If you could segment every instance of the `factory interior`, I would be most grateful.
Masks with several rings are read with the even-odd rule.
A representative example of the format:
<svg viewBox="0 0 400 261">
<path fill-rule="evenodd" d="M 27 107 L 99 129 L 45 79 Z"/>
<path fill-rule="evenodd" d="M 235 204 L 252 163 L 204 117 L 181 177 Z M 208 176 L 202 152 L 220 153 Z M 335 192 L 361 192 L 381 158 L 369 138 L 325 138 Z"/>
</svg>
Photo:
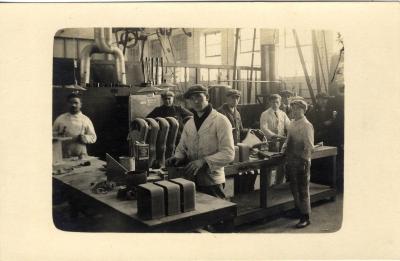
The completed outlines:
<svg viewBox="0 0 400 261">
<path fill-rule="evenodd" d="M 53 49 L 53 90 L 52 113 L 53 129 L 52 202 L 54 226 L 63 231 L 94 232 L 176 232 L 199 233 L 331 233 L 340 230 L 342 223 L 344 179 L 344 40 L 340 32 L 325 30 L 300 30 L 289 28 L 127 28 L 66 28 L 55 32 Z M 298 149 L 293 142 L 301 139 L 302 156 L 293 161 Z M 200 99 L 206 106 L 198 109 Z M 301 120 L 305 126 L 295 125 Z"/>
</svg>

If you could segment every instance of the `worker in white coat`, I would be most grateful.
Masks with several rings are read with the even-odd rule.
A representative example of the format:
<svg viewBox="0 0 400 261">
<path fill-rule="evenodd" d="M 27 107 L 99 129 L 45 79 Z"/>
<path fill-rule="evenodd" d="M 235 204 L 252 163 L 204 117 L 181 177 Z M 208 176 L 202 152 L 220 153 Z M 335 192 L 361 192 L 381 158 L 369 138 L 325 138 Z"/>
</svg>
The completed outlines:
<svg viewBox="0 0 400 261">
<path fill-rule="evenodd" d="M 188 162 L 185 168 L 185 173 L 195 181 L 197 190 L 210 195 L 221 198 L 225 198 L 224 188 L 225 178 L 224 167 L 234 160 L 234 144 L 232 132 L 232 127 L 228 119 L 222 114 L 213 109 L 209 101 L 208 89 L 201 85 L 193 85 L 185 92 L 184 97 L 189 100 L 194 117 L 185 124 L 180 141 L 176 149 L 175 156 L 167 160 L 167 165 L 180 165 L 184 162 Z"/>
<path fill-rule="evenodd" d="M 69 112 L 62 114 L 58 116 L 53 125 L 53 135 L 60 136 L 71 137 L 72 139 L 63 142 L 63 157 L 68 157 L 79 156 L 77 157 L 87 156 L 87 151 L 86 144 L 92 144 L 96 142 L 97 138 L 93 125 L 90 119 L 85 115 L 81 111 L 82 104 L 81 99 L 79 95 L 73 93 L 68 96 L 67 99 L 69 107 Z"/>
</svg>

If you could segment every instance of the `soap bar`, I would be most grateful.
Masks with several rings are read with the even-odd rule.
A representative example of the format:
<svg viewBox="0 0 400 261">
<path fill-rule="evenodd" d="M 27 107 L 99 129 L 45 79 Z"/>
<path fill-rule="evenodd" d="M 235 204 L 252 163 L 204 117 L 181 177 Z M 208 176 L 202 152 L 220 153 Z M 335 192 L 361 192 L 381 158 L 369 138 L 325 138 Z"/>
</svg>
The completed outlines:
<svg viewBox="0 0 400 261">
<path fill-rule="evenodd" d="M 249 160 L 250 152 L 250 146 L 247 145 L 243 143 L 238 143 L 237 145 L 239 148 L 239 160 L 240 162 L 244 162 Z"/>
<path fill-rule="evenodd" d="M 181 205 L 180 188 L 178 184 L 167 181 L 159 181 L 154 183 L 154 184 L 159 186 L 163 188 L 164 192 L 164 199 L 166 215 L 170 216 L 173 215 L 179 214 L 181 211 Z"/>
<path fill-rule="evenodd" d="M 139 218 L 146 220 L 164 217 L 165 215 L 164 192 L 163 188 L 152 183 L 148 183 L 137 186 L 137 205 L 138 211 L 137 213 Z"/>
<path fill-rule="evenodd" d="M 181 206 L 181 210 L 182 212 L 186 212 L 195 210 L 195 183 L 191 181 L 181 178 L 175 178 L 177 179 L 172 179 L 169 181 L 176 184 L 180 186 Z"/>
</svg>

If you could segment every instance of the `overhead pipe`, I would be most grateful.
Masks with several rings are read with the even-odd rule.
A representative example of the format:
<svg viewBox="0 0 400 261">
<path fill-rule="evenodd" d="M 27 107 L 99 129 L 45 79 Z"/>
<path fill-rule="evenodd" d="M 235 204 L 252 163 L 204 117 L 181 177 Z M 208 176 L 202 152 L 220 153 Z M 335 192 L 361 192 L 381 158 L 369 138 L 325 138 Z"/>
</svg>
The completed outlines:
<svg viewBox="0 0 400 261">
<path fill-rule="evenodd" d="M 83 49 L 80 54 L 80 70 L 81 82 L 81 86 L 84 87 L 89 83 L 90 77 L 90 58 L 93 53 L 99 53 L 100 51 L 98 47 L 94 44 L 90 44 L 83 48 Z"/>
<path fill-rule="evenodd" d="M 117 47 L 107 44 L 111 43 L 111 28 L 95 28 L 95 41 L 97 46 L 100 50 L 101 52 L 106 53 L 114 54 L 116 67 L 117 77 L 118 81 L 123 84 L 126 84 L 126 80 L 125 63 L 123 52 Z M 109 43 L 105 42 L 108 40 L 108 42 Z"/>
</svg>

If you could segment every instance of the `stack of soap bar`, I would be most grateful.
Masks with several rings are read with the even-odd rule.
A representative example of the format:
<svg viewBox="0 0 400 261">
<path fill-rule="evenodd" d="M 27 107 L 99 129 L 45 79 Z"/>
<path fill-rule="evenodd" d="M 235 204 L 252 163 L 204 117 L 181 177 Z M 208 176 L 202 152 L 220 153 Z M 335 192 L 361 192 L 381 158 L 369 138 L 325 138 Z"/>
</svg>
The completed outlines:
<svg viewBox="0 0 400 261">
<path fill-rule="evenodd" d="M 138 216 L 143 219 L 147 220 L 151 219 L 160 218 L 165 216 L 164 189 L 161 187 L 152 183 L 148 183 L 137 186 L 137 200 Z"/>
<path fill-rule="evenodd" d="M 172 179 L 169 181 L 176 184 L 180 186 L 181 204 L 181 211 L 184 212 L 193 211 L 195 208 L 195 186 L 194 182 L 181 178 L 175 178 L 177 179 Z"/>
<path fill-rule="evenodd" d="M 167 216 L 175 215 L 181 213 L 181 204 L 180 189 L 179 185 L 168 181 L 160 181 L 153 183 L 161 187 L 164 191 L 165 211 Z"/>
</svg>

